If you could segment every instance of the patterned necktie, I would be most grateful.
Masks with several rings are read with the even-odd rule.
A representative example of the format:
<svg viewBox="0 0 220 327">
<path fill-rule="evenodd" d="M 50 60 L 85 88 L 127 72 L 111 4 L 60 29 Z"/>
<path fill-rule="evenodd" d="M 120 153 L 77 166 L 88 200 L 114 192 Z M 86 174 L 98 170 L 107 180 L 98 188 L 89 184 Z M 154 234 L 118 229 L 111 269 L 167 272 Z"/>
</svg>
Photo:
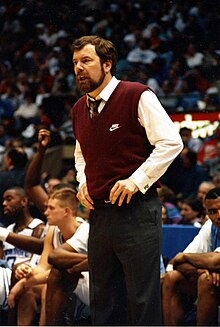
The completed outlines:
<svg viewBox="0 0 220 327">
<path fill-rule="evenodd" d="M 99 112 L 98 111 L 98 107 L 100 103 L 103 100 L 101 99 L 97 100 L 93 100 L 90 98 L 88 98 L 88 102 L 89 108 L 90 117 L 93 119 L 98 116 Z"/>
</svg>

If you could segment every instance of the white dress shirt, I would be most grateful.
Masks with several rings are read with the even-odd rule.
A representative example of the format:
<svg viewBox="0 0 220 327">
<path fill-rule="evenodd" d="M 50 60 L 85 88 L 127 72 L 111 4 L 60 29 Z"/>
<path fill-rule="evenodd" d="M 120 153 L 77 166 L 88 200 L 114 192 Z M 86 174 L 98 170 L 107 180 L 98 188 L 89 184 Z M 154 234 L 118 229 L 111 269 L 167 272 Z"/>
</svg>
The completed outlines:
<svg viewBox="0 0 220 327">
<path fill-rule="evenodd" d="M 175 158 L 181 151 L 183 146 L 182 140 L 177 129 L 156 96 L 152 91 L 148 90 L 143 92 L 140 98 L 138 106 L 138 119 L 140 123 L 145 129 L 147 138 L 151 144 L 155 147 L 151 154 L 141 166 L 129 177 L 138 187 L 141 192 L 145 193 L 153 183 L 157 181 L 165 172 Z M 77 174 L 77 180 L 79 183 L 79 187 L 86 182 L 86 177 L 84 173 L 85 163 L 81 150 L 79 142 L 76 140 L 75 154 L 75 159 Z M 120 81 L 113 76 L 109 83 L 100 93 L 96 99 L 103 98 L 99 106 L 98 111 L 100 112 Z"/>
</svg>

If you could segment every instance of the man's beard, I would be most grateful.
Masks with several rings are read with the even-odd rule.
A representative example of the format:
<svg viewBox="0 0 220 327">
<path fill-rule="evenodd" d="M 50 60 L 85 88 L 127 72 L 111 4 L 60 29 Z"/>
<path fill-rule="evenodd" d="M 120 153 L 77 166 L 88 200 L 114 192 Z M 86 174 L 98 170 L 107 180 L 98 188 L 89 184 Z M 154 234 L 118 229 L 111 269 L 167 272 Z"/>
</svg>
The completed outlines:
<svg viewBox="0 0 220 327">
<path fill-rule="evenodd" d="M 105 77 L 105 73 L 104 72 L 103 67 L 101 67 L 101 75 L 98 81 L 95 81 L 91 79 L 91 78 L 82 74 L 81 76 L 85 77 L 84 81 L 79 79 L 80 74 L 76 80 L 77 82 L 77 87 L 82 91 L 86 93 L 90 93 L 97 89 L 103 82 Z"/>
</svg>

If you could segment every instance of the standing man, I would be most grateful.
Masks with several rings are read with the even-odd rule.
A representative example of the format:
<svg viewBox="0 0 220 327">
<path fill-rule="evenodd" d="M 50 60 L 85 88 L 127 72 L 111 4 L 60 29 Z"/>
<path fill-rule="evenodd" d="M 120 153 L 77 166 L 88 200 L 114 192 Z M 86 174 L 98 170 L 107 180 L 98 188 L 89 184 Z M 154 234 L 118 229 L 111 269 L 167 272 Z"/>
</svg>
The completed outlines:
<svg viewBox="0 0 220 327">
<path fill-rule="evenodd" d="M 88 256 L 89 260 L 90 282 L 90 298 L 92 321 L 94 325 L 161 325 L 160 290 L 161 214 L 161 206 L 156 190 L 158 180 L 182 149 L 182 141 L 175 127 L 153 92 L 146 86 L 139 83 L 117 80 L 114 76 L 117 57 L 117 51 L 111 42 L 98 36 L 85 36 L 76 40 L 73 44 L 73 61 L 77 84 L 80 90 L 86 93 L 75 104 L 72 111 L 74 134 L 76 138 L 75 160 L 79 185 L 78 198 L 83 205 L 91 210 L 90 217 L 90 228 Z M 98 104 L 98 110 L 94 107 Z"/>
</svg>

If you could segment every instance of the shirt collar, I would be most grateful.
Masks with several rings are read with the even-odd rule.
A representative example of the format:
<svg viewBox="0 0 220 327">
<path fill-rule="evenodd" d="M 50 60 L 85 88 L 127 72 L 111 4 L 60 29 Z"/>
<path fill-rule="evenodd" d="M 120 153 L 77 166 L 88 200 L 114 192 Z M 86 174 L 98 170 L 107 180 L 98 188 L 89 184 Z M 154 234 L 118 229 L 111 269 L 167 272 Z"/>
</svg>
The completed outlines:
<svg viewBox="0 0 220 327">
<path fill-rule="evenodd" d="M 109 98 L 117 86 L 120 81 L 121 80 L 119 80 L 114 76 L 113 76 L 109 83 L 106 86 L 99 94 L 96 98 L 96 100 L 102 99 L 103 100 L 106 102 L 107 102 Z M 89 96 L 87 94 L 87 100 Z"/>
<path fill-rule="evenodd" d="M 114 76 L 113 76 L 109 83 L 107 85 L 100 93 L 98 97 L 102 98 L 103 100 L 107 102 L 109 98 L 117 86 L 120 81 L 121 80 L 119 80 Z"/>
</svg>

